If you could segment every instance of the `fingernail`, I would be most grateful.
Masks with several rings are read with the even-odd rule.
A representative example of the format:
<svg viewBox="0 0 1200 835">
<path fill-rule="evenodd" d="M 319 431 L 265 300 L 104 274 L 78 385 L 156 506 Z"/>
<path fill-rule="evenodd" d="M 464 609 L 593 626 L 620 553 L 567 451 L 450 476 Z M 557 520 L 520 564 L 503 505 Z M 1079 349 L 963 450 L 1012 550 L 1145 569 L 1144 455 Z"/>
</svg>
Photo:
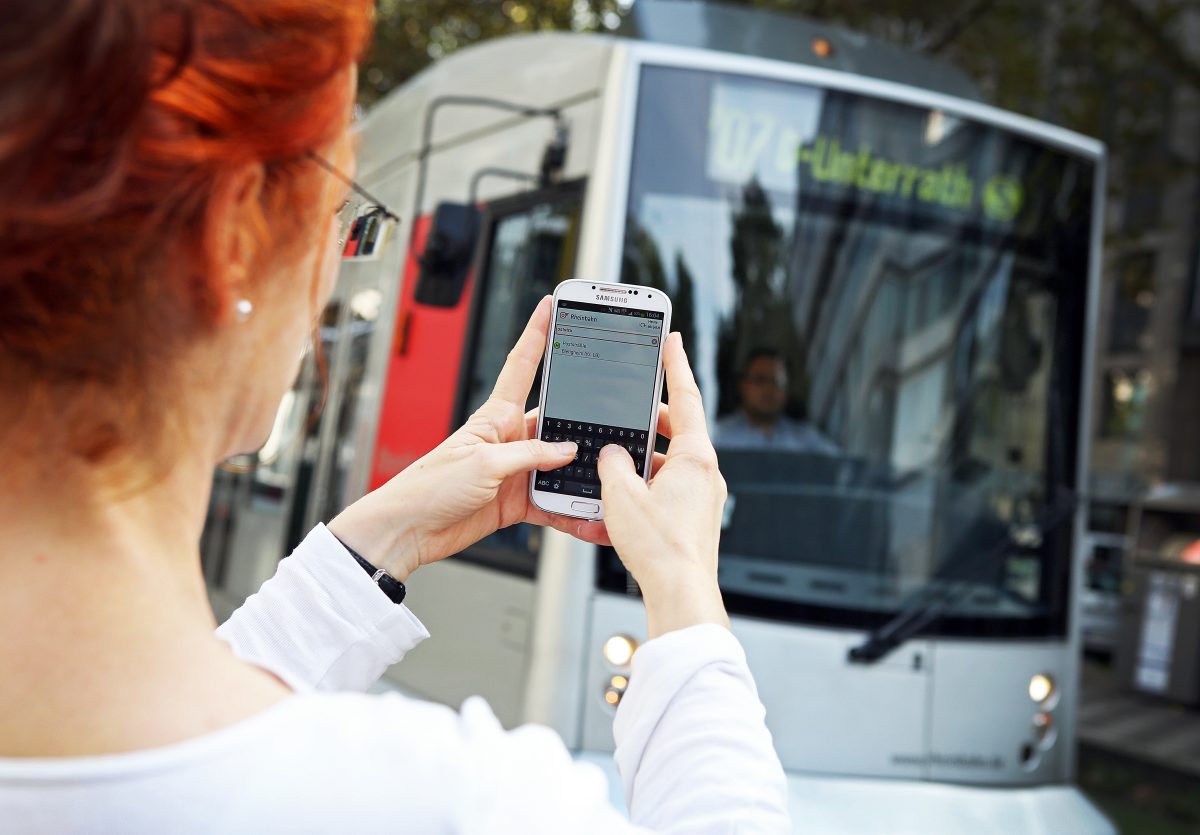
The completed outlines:
<svg viewBox="0 0 1200 835">
<path fill-rule="evenodd" d="M 574 442 L 558 442 L 553 444 L 556 451 L 563 455 L 569 454 L 574 455 L 577 450 L 577 444 Z"/>
<path fill-rule="evenodd" d="M 603 447 L 600 453 L 601 458 L 609 457 L 620 454 L 623 448 L 615 444 L 608 444 Z"/>
</svg>

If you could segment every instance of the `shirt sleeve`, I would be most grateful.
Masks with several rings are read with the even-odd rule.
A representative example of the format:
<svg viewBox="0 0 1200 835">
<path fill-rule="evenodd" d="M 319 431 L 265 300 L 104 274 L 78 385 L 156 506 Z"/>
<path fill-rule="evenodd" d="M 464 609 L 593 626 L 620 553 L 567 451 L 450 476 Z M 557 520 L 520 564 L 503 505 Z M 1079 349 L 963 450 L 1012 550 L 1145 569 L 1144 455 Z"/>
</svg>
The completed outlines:
<svg viewBox="0 0 1200 835">
<path fill-rule="evenodd" d="M 764 721 L 766 717 L 740 643 L 727 629 L 708 623 L 668 633 L 641 646 L 634 655 L 629 686 L 619 706 L 615 720 L 616 764 L 623 782 L 633 822 L 661 833 L 784 833 L 790 831 L 786 778 Z"/>
<path fill-rule="evenodd" d="M 316 526 L 290 556 L 282 560 L 275 574 L 215 632 L 243 660 L 270 670 L 295 690 L 366 690 L 384 671 L 430 634 L 410 610 L 389 600 L 324 525 Z"/>
<path fill-rule="evenodd" d="M 475 697 L 465 702 L 452 730 L 437 734 L 432 750 L 456 763 L 452 780 L 460 787 L 454 830 L 467 833 L 520 832 L 524 835 L 571 833 L 670 833 L 674 835 L 775 835 L 790 832 L 786 779 L 763 720 L 764 713 L 740 645 L 729 631 L 714 625 L 702 625 L 670 633 L 645 644 L 635 655 L 630 686 L 616 714 L 617 766 L 622 775 L 631 820 L 620 814 L 610 803 L 605 775 L 594 765 L 573 761 L 560 738 L 548 728 L 530 725 L 505 732 L 484 701 Z M 421 721 L 421 727 L 432 734 L 437 722 Z"/>
</svg>

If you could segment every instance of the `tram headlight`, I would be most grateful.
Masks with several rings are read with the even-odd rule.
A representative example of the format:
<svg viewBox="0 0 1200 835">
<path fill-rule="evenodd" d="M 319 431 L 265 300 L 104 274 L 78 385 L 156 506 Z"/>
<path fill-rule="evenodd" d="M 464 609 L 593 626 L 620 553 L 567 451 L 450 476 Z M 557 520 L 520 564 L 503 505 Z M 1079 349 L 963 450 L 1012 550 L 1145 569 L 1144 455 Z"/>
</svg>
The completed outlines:
<svg viewBox="0 0 1200 835">
<path fill-rule="evenodd" d="M 1055 683 L 1052 677 L 1047 674 L 1039 674 L 1032 675 L 1029 683 L 1028 692 L 1030 697 L 1035 703 L 1044 704 L 1048 702 L 1054 694 L 1056 689 Z"/>
<path fill-rule="evenodd" d="M 626 635 L 619 634 L 609 637 L 604 643 L 602 651 L 605 660 L 615 668 L 624 668 L 628 666 L 637 648 L 637 641 Z"/>
</svg>

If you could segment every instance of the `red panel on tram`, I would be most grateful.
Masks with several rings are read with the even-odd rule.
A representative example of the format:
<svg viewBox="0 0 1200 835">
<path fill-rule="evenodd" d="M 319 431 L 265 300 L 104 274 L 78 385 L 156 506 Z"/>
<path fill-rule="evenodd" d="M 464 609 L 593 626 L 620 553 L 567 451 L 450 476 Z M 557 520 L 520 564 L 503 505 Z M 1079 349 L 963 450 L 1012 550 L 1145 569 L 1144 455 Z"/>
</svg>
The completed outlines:
<svg viewBox="0 0 1200 835">
<path fill-rule="evenodd" d="M 424 216 L 415 219 L 412 241 L 406 259 L 395 330 L 382 392 L 380 419 L 368 489 L 374 490 L 444 440 L 451 427 L 473 288 L 473 275 L 468 276 L 462 295 L 454 307 L 446 308 L 416 303 L 413 298 L 420 268 L 414 255 L 422 251 L 433 218 Z"/>
</svg>

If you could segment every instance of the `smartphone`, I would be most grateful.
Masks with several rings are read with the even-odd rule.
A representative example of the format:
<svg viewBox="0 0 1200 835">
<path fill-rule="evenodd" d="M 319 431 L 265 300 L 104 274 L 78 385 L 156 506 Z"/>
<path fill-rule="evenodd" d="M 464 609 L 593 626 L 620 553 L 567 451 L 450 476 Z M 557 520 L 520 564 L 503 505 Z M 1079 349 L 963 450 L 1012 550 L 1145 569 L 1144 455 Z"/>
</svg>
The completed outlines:
<svg viewBox="0 0 1200 835">
<path fill-rule="evenodd" d="M 629 451 L 639 475 L 649 480 L 663 376 L 663 346 L 670 327 L 671 302 L 662 291 L 632 284 L 605 284 L 576 279 L 561 282 L 553 295 L 552 316 L 544 359 L 537 436 L 545 441 L 575 441 L 578 447 L 576 459 L 560 469 L 532 473 L 529 491 L 533 505 L 549 512 L 593 520 L 604 518 L 603 496 L 597 470 L 597 456 L 606 444 L 619 444 Z"/>
</svg>

